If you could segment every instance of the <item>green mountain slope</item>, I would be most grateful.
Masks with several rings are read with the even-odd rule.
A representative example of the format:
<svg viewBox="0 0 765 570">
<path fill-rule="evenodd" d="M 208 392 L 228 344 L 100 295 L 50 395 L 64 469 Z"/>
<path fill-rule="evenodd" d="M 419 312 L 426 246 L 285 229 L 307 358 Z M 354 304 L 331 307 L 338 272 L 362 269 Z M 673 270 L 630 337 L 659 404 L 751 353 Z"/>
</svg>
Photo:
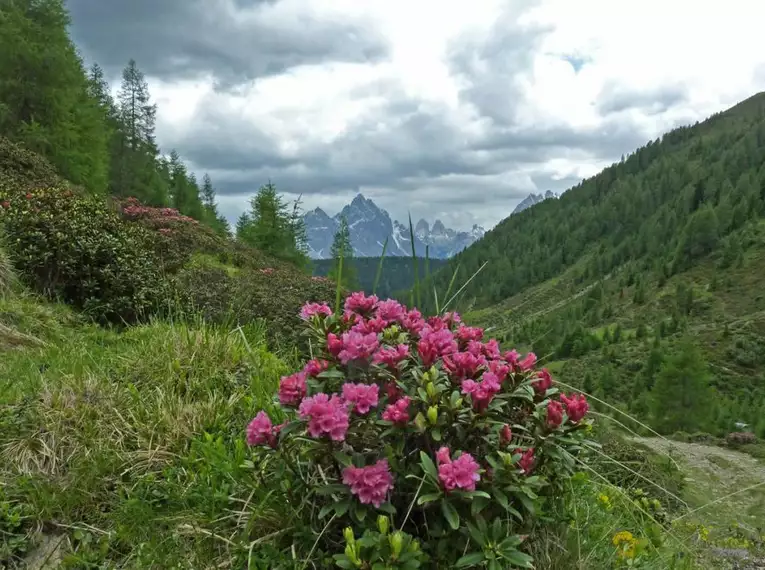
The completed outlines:
<svg viewBox="0 0 765 570">
<path fill-rule="evenodd" d="M 645 419 L 661 431 L 703 431 L 720 435 L 743 428 L 765 436 L 765 216 L 765 94 L 759 94 L 698 125 L 675 130 L 565 193 L 559 200 L 548 200 L 503 222 L 435 275 L 436 287 L 443 289 L 458 265 L 463 280 L 486 263 L 479 276 L 467 286 L 458 306 L 472 322 L 490 327 L 506 343 L 533 350 L 556 372 L 584 389 Z"/>
</svg>

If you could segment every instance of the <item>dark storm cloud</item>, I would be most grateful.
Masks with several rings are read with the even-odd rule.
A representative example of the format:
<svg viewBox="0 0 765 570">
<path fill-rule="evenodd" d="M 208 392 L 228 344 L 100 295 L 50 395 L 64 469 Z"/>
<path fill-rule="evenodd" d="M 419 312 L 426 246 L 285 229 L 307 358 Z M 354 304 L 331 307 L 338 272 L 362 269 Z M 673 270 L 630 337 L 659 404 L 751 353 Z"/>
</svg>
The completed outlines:
<svg viewBox="0 0 765 570">
<path fill-rule="evenodd" d="M 260 76 L 277 74 L 293 66 L 331 61 L 360 62 L 379 59 L 387 53 L 387 45 L 375 29 L 358 23 L 318 18 L 277 1 L 253 0 L 68 0 L 72 22 L 72 36 L 87 58 L 97 62 L 112 75 L 125 66 L 129 59 L 135 59 L 143 73 L 169 81 L 211 74 L 216 78 L 219 87 L 228 88 Z"/>
</svg>

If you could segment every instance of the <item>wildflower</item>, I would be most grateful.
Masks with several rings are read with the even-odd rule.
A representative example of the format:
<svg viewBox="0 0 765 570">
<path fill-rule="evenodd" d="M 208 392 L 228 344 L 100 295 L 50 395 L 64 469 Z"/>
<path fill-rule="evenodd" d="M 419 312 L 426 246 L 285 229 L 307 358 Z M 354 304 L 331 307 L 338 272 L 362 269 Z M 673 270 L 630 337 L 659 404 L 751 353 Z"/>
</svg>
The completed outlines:
<svg viewBox="0 0 765 570">
<path fill-rule="evenodd" d="M 393 403 L 403 396 L 403 393 L 396 383 L 395 381 L 390 381 L 384 384 L 385 392 L 389 403 Z"/>
<path fill-rule="evenodd" d="M 405 396 L 399 398 L 393 403 L 387 406 L 382 415 L 383 420 L 392 422 L 398 424 L 404 424 L 408 422 L 410 418 L 408 410 L 410 403 L 410 398 Z"/>
<path fill-rule="evenodd" d="M 443 315 L 442 319 L 448 328 L 452 328 L 456 324 L 460 324 L 462 321 L 461 316 L 456 312 L 447 312 Z"/>
<path fill-rule="evenodd" d="M 443 357 L 443 361 L 444 367 L 451 379 L 456 382 L 461 382 L 467 378 L 473 378 L 477 375 L 480 368 L 486 365 L 486 359 L 482 356 L 478 356 L 469 352 L 456 352 L 452 354 L 448 354 Z"/>
<path fill-rule="evenodd" d="M 611 510 L 612 506 L 612 504 L 609 496 L 603 493 L 602 493 L 598 495 L 598 500 L 603 506 L 606 510 Z"/>
<path fill-rule="evenodd" d="M 427 319 L 427 326 L 433 331 L 440 331 L 448 328 L 447 324 L 442 317 L 436 316 L 432 316 Z"/>
<path fill-rule="evenodd" d="M 519 357 L 519 353 L 513 349 L 513 350 L 506 352 L 502 357 L 511 367 L 516 368 L 518 367 Z"/>
<path fill-rule="evenodd" d="M 497 359 L 501 357 L 499 342 L 495 339 L 491 339 L 481 346 L 482 354 L 488 358 L 493 359 Z"/>
<path fill-rule="evenodd" d="M 270 268 L 263 268 L 259 270 L 261 274 L 269 275 L 273 274 L 275 270 L 274 269 L 269 267 Z"/>
<path fill-rule="evenodd" d="M 459 326 L 455 334 L 455 336 L 459 342 L 465 345 L 470 341 L 478 341 L 482 340 L 484 332 L 483 328 L 466 326 L 465 324 Z"/>
<path fill-rule="evenodd" d="M 363 334 L 369 334 L 371 333 L 376 334 L 382 332 L 388 325 L 387 321 L 378 316 L 371 319 L 365 320 L 362 318 L 358 319 L 356 324 L 350 329 L 355 332 L 359 332 Z"/>
<path fill-rule="evenodd" d="M 343 483 L 350 486 L 352 494 L 358 496 L 359 500 L 362 504 L 373 504 L 377 509 L 384 501 L 387 494 L 393 487 L 393 478 L 389 470 L 387 459 L 381 459 L 371 466 L 361 467 L 350 466 L 343 469 L 342 473 Z"/>
<path fill-rule="evenodd" d="M 514 454 L 520 454 L 522 455 L 518 462 L 518 465 L 521 471 L 525 474 L 529 474 L 534 467 L 536 462 L 534 455 L 534 448 L 530 448 L 524 452 L 522 449 L 519 448 L 514 451 Z"/>
<path fill-rule="evenodd" d="M 304 370 L 288 376 L 282 377 L 279 386 L 278 393 L 280 404 L 288 406 L 297 406 L 307 393 L 306 376 Z"/>
<path fill-rule="evenodd" d="M 376 306 L 378 302 L 378 298 L 374 295 L 366 296 L 363 292 L 359 291 L 351 294 L 346 300 L 344 306 L 345 311 L 351 313 L 356 313 L 362 315 L 369 314 Z"/>
<path fill-rule="evenodd" d="M 552 400 L 547 404 L 547 426 L 551 429 L 555 429 L 561 425 L 563 421 L 563 407 L 558 401 Z"/>
<path fill-rule="evenodd" d="M 315 316 L 324 316 L 328 317 L 332 315 L 332 309 L 325 303 L 307 303 L 301 308 L 300 315 L 301 319 L 308 320 Z"/>
<path fill-rule="evenodd" d="M 377 364 L 381 364 L 390 368 L 395 369 L 400 362 L 406 359 L 409 355 L 409 345 L 405 344 L 400 344 L 394 348 L 382 348 L 375 353 L 373 357 L 373 363 Z"/>
<path fill-rule="evenodd" d="M 532 386 L 537 394 L 543 397 L 552 386 L 553 382 L 551 376 L 549 372 L 545 367 L 538 373 L 538 380 L 532 382 Z"/>
<path fill-rule="evenodd" d="M 273 426 L 272 421 L 265 411 L 260 411 L 252 421 L 248 424 L 246 432 L 246 437 L 248 445 L 252 446 L 261 445 L 268 445 L 275 449 L 277 442 L 277 436 L 284 424 Z"/>
<path fill-rule="evenodd" d="M 635 557 L 635 553 L 637 542 L 638 542 L 629 531 L 620 531 L 614 535 L 612 541 L 613 545 L 619 549 L 618 554 L 619 558 L 626 558 L 631 559 Z"/>
<path fill-rule="evenodd" d="M 576 394 L 570 398 L 563 394 L 562 393 L 561 399 L 565 405 L 567 414 L 571 423 L 576 423 L 582 419 L 587 413 L 589 409 L 589 406 L 584 396 L 580 394 Z"/>
<path fill-rule="evenodd" d="M 366 334 L 355 331 L 350 331 L 342 334 L 342 349 L 338 355 L 342 363 L 346 364 L 351 361 L 369 358 L 372 356 L 379 346 L 377 334 L 373 333 Z"/>
<path fill-rule="evenodd" d="M 535 365 L 537 358 L 534 352 L 529 352 L 518 364 L 522 371 L 527 371 L 531 369 Z"/>
<path fill-rule="evenodd" d="M 504 424 L 500 431 L 499 435 L 500 445 L 503 447 L 507 446 L 510 442 L 512 438 L 512 432 L 510 427 L 508 424 Z"/>
<path fill-rule="evenodd" d="M 0 202 L 0 206 L 5 209 L 11 208 L 10 207 L 10 202 L 6 200 Z"/>
<path fill-rule="evenodd" d="M 495 375 L 501 384 L 507 377 L 510 371 L 510 366 L 501 360 L 490 360 L 488 364 L 489 371 Z"/>
<path fill-rule="evenodd" d="M 476 482 L 480 480 L 479 465 L 469 453 L 463 453 L 455 460 L 450 460 L 448 448 L 442 447 L 437 451 L 438 471 L 439 479 L 444 487 L 448 491 L 453 490 L 458 488 L 469 491 L 474 491 Z"/>
<path fill-rule="evenodd" d="M 395 300 L 387 299 L 389 300 L 381 301 L 377 304 L 376 317 L 377 317 L 383 320 L 388 324 L 401 321 L 400 320 L 405 316 L 406 310 L 402 304 Z"/>
<path fill-rule="evenodd" d="M 32 193 L 26 193 L 25 197 L 26 197 L 27 200 L 31 200 L 33 197 Z"/>
<path fill-rule="evenodd" d="M 490 372 L 485 372 L 482 377 L 482 381 L 478 382 L 468 379 L 462 382 L 462 393 L 470 395 L 474 406 L 478 410 L 484 410 L 495 396 L 501 389 L 499 382 L 496 376 Z"/>
<path fill-rule="evenodd" d="M 368 413 L 371 407 L 375 407 L 378 405 L 379 391 L 379 386 L 376 384 L 350 383 L 345 383 L 342 387 L 342 396 L 345 401 L 354 404 L 354 411 L 362 415 Z"/>
<path fill-rule="evenodd" d="M 327 338 L 327 351 L 335 357 L 338 357 L 340 353 L 343 349 L 343 342 L 336 334 L 332 333 L 328 333 Z"/>
<path fill-rule="evenodd" d="M 307 362 L 303 370 L 306 377 L 317 377 L 321 373 L 329 368 L 329 362 L 325 360 L 314 359 Z"/>
<path fill-rule="evenodd" d="M 349 426 L 349 415 L 346 403 L 337 395 L 330 397 L 324 393 L 319 393 L 314 396 L 306 398 L 302 401 L 299 407 L 299 414 L 302 419 L 308 419 L 308 431 L 311 436 L 317 438 L 327 433 L 333 441 L 343 441 Z"/>
<path fill-rule="evenodd" d="M 404 314 L 400 321 L 403 327 L 412 335 L 419 335 L 426 325 L 426 323 L 419 310 L 413 309 Z"/>
<path fill-rule="evenodd" d="M 456 352 L 458 348 L 452 332 L 447 329 L 443 329 L 436 331 L 426 327 L 421 333 L 421 337 L 418 343 L 418 352 L 424 366 L 431 366 L 439 357 Z"/>
</svg>

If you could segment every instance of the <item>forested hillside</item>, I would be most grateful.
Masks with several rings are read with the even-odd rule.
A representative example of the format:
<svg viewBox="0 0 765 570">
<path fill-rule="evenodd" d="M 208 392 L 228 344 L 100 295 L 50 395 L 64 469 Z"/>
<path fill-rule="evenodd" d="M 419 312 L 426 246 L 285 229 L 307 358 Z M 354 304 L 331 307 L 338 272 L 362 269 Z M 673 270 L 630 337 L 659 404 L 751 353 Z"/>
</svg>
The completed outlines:
<svg viewBox="0 0 765 570">
<path fill-rule="evenodd" d="M 61 0 L 40 2 L 3 2 L 0 25 L 0 134 L 47 158 L 64 178 L 94 194 L 136 198 L 151 206 L 171 206 L 225 234 L 229 228 L 227 222 L 217 211 L 215 190 L 211 178 L 205 174 L 200 182 L 173 149 L 159 149 L 155 136 L 157 106 L 152 101 L 144 75 L 132 59 L 126 63 L 115 100 L 103 71 L 96 62 L 87 70 L 68 34 L 69 17 Z"/>
<path fill-rule="evenodd" d="M 721 435 L 736 430 L 737 421 L 765 436 L 765 296 L 765 219 L 765 94 L 759 94 L 699 124 L 674 130 L 563 194 L 560 199 L 543 202 L 500 223 L 485 238 L 449 262 L 435 277 L 437 287 L 443 290 L 458 266 L 461 282 L 485 264 L 479 275 L 468 284 L 459 304 L 476 322 L 493 326 L 507 342 L 534 349 L 555 370 L 595 394 L 650 420 L 662 431 L 704 431 Z"/>
<path fill-rule="evenodd" d="M 415 282 L 414 264 L 412 258 L 398 257 L 386 257 L 381 266 L 379 257 L 369 257 L 365 258 L 351 258 L 347 264 L 356 277 L 360 289 L 371 294 L 379 271 L 379 279 L 375 293 L 382 298 L 388 297 L 399 291 L 411 289 Z M 445 260 L 419 258 L 418 263 L 418 273 L 421 279 L 425 278 L 429 271 L 433 272 L 445 264 Z M 324 277 L 330 274 L 334 263 L 334 259 L 318 259 L 312 261 L 314 275 Z M 344 263 L 344 273 L 348 269 Z"/>
</svg>

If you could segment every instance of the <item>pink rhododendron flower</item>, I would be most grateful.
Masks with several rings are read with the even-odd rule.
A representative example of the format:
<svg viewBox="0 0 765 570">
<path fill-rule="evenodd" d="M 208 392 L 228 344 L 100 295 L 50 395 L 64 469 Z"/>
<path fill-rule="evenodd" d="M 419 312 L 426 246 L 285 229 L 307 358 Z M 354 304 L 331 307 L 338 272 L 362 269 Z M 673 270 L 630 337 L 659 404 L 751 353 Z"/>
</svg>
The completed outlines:
<svg viewBox="0 0 765 570">
<path fill-rule="evenodd" d="M 299 414 L 302 419 L 308 419 L 308 431 L 311 436 L 317 438 L 325 434 L 335 441 L 343 441 L 349 426 L 349 413 L 346 404 L 338 394 L 331 397 L 324 393 L 319 393 L 311 397 L 305 398 L 299 406 Z"/>
<path fill-rule="evenodd" d="M 439 465 L 451 462 L 449 447 L 443 446 L 437 450 L 436 454 L 437 464 Z"/>
<path fill-rule="evenodd" d="M 510 371 L 510 366 L 501 360 L 493 360 L 488 362 L 488 367 L 489 371 L 495 375 L 500 383 L 504 382 L 508 375 Z"/>
<path fill-rule="evenodd" d="M 438 358 L 458 351 L 458 347 L 451 331 L 447 329 L 443 329 L 436 331 L 426 327 L 421 333 L 418 345 L 418 354 L 419 354 L 424 366 L 431 366 Z"/>
<path fill-rule="evenodd" d="M 377 305 L 376 316 L 390 324 L 396 322 L 400 322 L 403 318 L 406 312 L 405 307 L 395 300 L 387 299 L 389 300 L 380 301 Z"/>
<path fill-rule="evenodd" d="M 522 449 L 519 448 L 514 451 L 514 455 L 517 454 L 521 454 L 522 456 L 517 463 L 520 470 L 525 474 L 529 474 L 534 467 L 536 462 L 534 455 L 534 448 L 530 448 L 524 452 Z"/>
<path fill-rule="evenodd" d="M 321 373 L 329 368 L 329 362 L 325 360 L 318 359 L 314 359 L 307 362 L 305 367 L 303 371 L 306 377 L 317 377 Z"/>
<path fill-rule="evenodd" d="M 493 359 L 499 359 L 501 356 L 499 342 L 495 339 L 491 339 L 482 345 L 482 354 L 488 358 Z"/>
<path fill-rule="evenodd" d="M 437 453 L 439 479 L 444 487 L 448 491 L 459 488 L 468 491 L 474 491 L 476 482 L 480 480 L 480 466 L 469 453 L 463 453 L 455 460 L 448 459 L 448 448 L 442 447 Z"/>
<path fill-rule="evenodd" d="M 447 327 L 452 328 L 456 324 L 458 324 L 462 322 L 461 316 L 456 312 L 445 312 L 442 318 Z"/>
<path fill-rule="evenodd" d="M 512 438 L 512 432 L 510 427 L 508 424 L 504 424 L 499 434 L 500 445 L 504 447 L 508 445 Z"/>
<path fill-rule="evenodd" d="M 438 331 L 448 329 L 448 326 L 444 319 L 438 316 L 432 316 L 426 319 L 427 325 L 431 331 Z"/>
<path fill-rule="evenodd" d="M 551 388 L 553 383 L 552 378 L 549 372 L 545 367 L 538 374 L 538 380 L 532 382 L 532 386 L 538 395 L 543 396 L 546 394 L 547 390 Z"/>
<path fill-rule="evenodd" d="M 514 349 L 503 354 L 502 357 L 509 365 L 515 369 L 519 367 L 518 365 L 520 356 L 518 352 Z"/>
<path fill-rule="evenodd" d="M 393 403 L 403 396 L 403 393 L 396 383 L 392 381 L 385 383 L 384 387 L 388 401 L 389 403 Z"/>
<path fill-rule="evenodd" d="M 375 295 L 367 296 L 363 292 L 359 291 L 351 294 L 346 300 L 344 306 L 345 311 L 365 315 L 371 313 L 375 308 L 378 302 L 378 299 Z"/>
<path fill-rule="evenodd" d="M 282 377 L 278 389 L 278 395 L 280 403 L 287 406 L 297 406 L 307 393 L 306 376 L 304 370 L 288 376 Z"/>
<path fill-rule="evenodd" d="M 387 494 L 393 487 L 393 478 L 389 470 L 387 459 L 381 459 L 371 466 L 361 467 L 350 466 L 343 469 L 342 473 L 343 483 L 347 485 L 351 488 L 351 493 L 357 496 L 362 504 L 373 504 L 377 509 L 384 502 Z"/>
<path fill-rule="evenodd" d="M 494 397 L 501 389 L 500 383 L 495 375 L 490 372 L 485 372 L 482 377 L 482 379 L 479 383 L 469 379 L 462 381 L 462 393 L 470 395 L 473 402 L 474 408 L 480 411 L 485 409 Z"/>
<path fill-rule="evenodd" d="M 382 332 L 388 325 L 387 321 L 378 316 L 368 320 L 360 319 L 358 320 L 351 330 L 355 332 L 359 332 L 363 334 L 368 334 L 372 333 L 376 334 Z"/>
<path fill-rule="evenodd" d="M 403 316 L 400 321 L 403 327 L 412 335 L 419 335 L 426 325 L 426 323 L 419 310 L 412 309 Z"/>
<path fill-rule="evenodd" d="M 344 364 L 354 360 L 368 359 L 373 355 L 379 346 L 379 341 L 376 333 L 372 333 L 366 334 L 354 331 L 350 331 L 342 334 L 342 349 L 338 355 L 340 361 Z"/>
<path fill-rule="evenodd" d="M 405 396 L 398 399 L 392 404 L 388 405 L 383 412 L 382 417 L 383 420 L 392 422 L 398 424 L 404 424 L 409 421 L 410 417 L 408 411 L 410 403 L 410 398 Z"/>
<path fill-rule="evenodd" d="M 465 324 L 459 326 L 455 333 L 455 336 L 462 345 L 466 345 L 470 341 L 481 341 L 483 337 L 484 332 L 483 328 L 466 326 Z"/>
<path fill-rule="evenodd" d="M 327 351 L 335 357 L 338 357 L 340 353 L 343 349 L 343 341 L 336 334 L 332 333 L 328 333 L 327 338 Z"/>
<path fill-rule="evenodd" d="M 332 316 L 332 309 L 325 303 L 306 303 L 302 308 L 300 312 L 301 319 L 308 320 L 315 316 Z"/>
<path fill-rule="evenodd" d="M 277 442 L 277 437 L 284 424 L 273 426 L 272 422 L 265 411 L 260 411 L 252 421 L 247 426 L 246 435 L 247 443 L 252 446 L 261 445 L 268 445 L 275 449 Z"/>
<path fill-rule="evenodd" d="M 373 358 L 373 363 L 377 364 L 381 364 L 393 369 L 397 368 L 398 364 L 409 356 L 409 345 L 405 344 L 400 344 L 394 348 L 382 348 L 376 352 Z"/>
<path fill-rule="evenodd" d="M 443 357 L 444 368 L 451 379 L 456 382 L 460 382 L 468 378 L 474 378 L 482 367 L 486 365 L 486 359 L 482 356 L 467 352 L 456 352 L 452 354 L 448 354 Z"/>
<path fill-rule="evenodd" d="M 537 357 L 533 352 L 529 352 L 518 364 L 522 371 L 527 371 L 531 369 L 536 363 Z"/>
<path fill-rule="evenodd" d="M 553 400 L 548 403 L 547 408 L 547 416 L 546 421 L 548 428 L 555 429 L 561 425 L 563 421 L 563 406 L 557 401 Z"/>
<path fill-rule="evenodd" d="M 570 398 L 562 394 L 561 399 L 565 405 L 567 414 L 571 423 L 576 423 L 582 419 L 587 413 L 589 409 L 589 405 L 584 396 L 580 394 L 576 394 L 571 397 Z"/>
<path fill-rule="evenodd" d="M 379 391 L 379 386 L 376 384 L 350 383 L 345 383 L 342 387 L 342 395 L 344 400 L 353 404 L 355 412 L 362 415 L 368 413 L 371 407 L 375 407 L 378 405 Z"/>
</svg>

